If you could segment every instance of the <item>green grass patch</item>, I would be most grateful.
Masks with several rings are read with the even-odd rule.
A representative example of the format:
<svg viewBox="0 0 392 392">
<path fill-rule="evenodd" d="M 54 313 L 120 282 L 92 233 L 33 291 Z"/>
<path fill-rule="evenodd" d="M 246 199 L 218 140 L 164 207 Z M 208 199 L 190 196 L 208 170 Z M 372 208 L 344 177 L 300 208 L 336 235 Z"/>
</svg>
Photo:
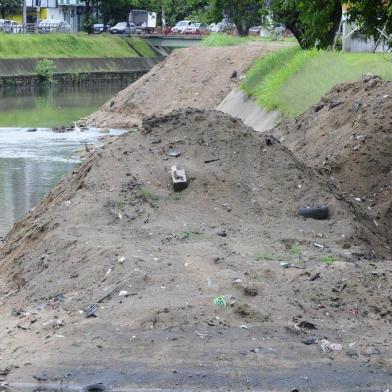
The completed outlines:
<svg viewBox="0 0 392 392">
<path fill-rule="evenodd" d="M 202 44 L 203 46 L 210 47 L 219 47 L 230 46 L 241 45 L 246 43 L 250 41 L 249 37 L 243 37 L 235 36 L 227 34 L 216 33 L 212 33 L 204 38 Z"/>
<path fill-rule="evenodd" d="M 233 36 L 233 35 L 221 33 L 212 33 L 205 37 L 202 42 L 202 46 L 209 47 L 217 47 L 234 46 L 248 44 L 252 42 L 270 42 L 274 41 L 291 42 L 297 42 L 293 39 L 289 38 L 279 38 L 278 40 L 270 37 L 251 36 L 245 37 Z"/>
<path fill-rule="evenodd" d="M 146 188 L 143 188 L 143 187 L 139 189 L 139 194 L 144 200 L 149 201 L 155 201 L 159 199 L 157 195 L 153 194 L 151 191 Z"/>
<path fill-rule="evenodd" d="M 298 256 L 298 258 L 301 254 L 302 253 L 301 248 L 298 244 L 292 244 L 289 249 L 289 253 L 293 256 Z"/>
<path fill-rule="evenodd" d="M 274 259 L 273 255 L 267 252 L 263 251 L 259 251 L 255 253 L 254 258 L 255 261 L 270 261 L 274 260 Z"/>
<path fill-rule="evenodd" d="M 188 238 L 189 238 L 193 235 L 192 234 L 191 232 L 179 232 L 177 235 L 178 239 L 182 240 Z"/>
<path fill-rule="evenodd" d="M 175 192 L 174 192 L 170 194 L 169 197 L 170 200 L 175 201 L 177 202 L 181 200 L 181 195 L 179 193 Z"/>
<path fill-rule="evenodd" d="M 392 80 L 392 55 L 365 53 L 348 53 L 332 51 L 320 51 L 314 50 L 304 51 L 297 48 L 288 48 L 268 55 L 256 60 L 248 72 L 246 78 L 241 87 L 249 95 L 254 97 L 259 104 L 268 110 L 277 109 L 289 117 L 294 117 L 305 111 L 312 105 L 318 102 L 334 85 L 344 82 L 355 81 L 365 74 L 370 72 L 388 80 Z"/>
<path fill-rule="evenodd" d="M 321 262 L 327 265 L 332 265 L 336 263 L 336 259 L 332 256 L 328 255 L 330 256 L 325 256 L 321 258 Z"/>
<path fill-rule="evenodd" d="M 128 44 L 129 43 L 132 47 L 136 49 L 138 53 L 139 53 L 144 57 L 155 57 L 155 54 L 153 50 L 149 44 L 146 40 L 140 37 L 128 37 L 124 37 L 124 38 Z"/>
<path fill-rule="evenodd" d="M 154 54 L 149 44 L 139 37 L 126 37 L 114 36 L 106 34 L 99 35 L 73 34 L 37 34 L 33 35 L 25 34 L 0 34 L 0 59 L 37 58 L 100 58 L 117 58 L 140 57 L 127 43 L 131 43 L 140 53 L 147 57 L 152 57 Z"/>
</svg>

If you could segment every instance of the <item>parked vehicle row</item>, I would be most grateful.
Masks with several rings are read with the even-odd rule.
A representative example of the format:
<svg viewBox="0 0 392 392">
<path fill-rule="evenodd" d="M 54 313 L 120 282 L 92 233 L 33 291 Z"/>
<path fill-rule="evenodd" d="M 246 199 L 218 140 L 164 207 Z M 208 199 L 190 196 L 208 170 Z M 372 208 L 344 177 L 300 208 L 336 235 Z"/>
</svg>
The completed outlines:
<svg viewBox="0 0 392 392">
<path fill-rule="evenodd" d="M 225 20 L 221 22 L 212 24 L 208 26 L 203 23 L 195 23 L 189 20 L 184 20 L 179 22 L 171 29 L 171 33 L 176 34 L 196 34 L 200 35 L 205 34 L 209 32 L 215 32 L 213 33 L 230 31 L 235 29 L 235 25 Z"/>
<path fill-rule="evenodd" d="M 20 33 L 22 30 L 22 25 L 21 25 L 14 21 L 4 19 L 0 19 L 0 30 L 1 32 L 10 33 Z"/>
<path fill-rule="evenodd" d="M 38 31 L 41 33 L 49 33 L 56 32 L 69 33 L 71 30 L 71 26 L 67 23 L 63 21 L 57 21 L 46 19 L 40 22 L 38 26 Z"/>
</svg>

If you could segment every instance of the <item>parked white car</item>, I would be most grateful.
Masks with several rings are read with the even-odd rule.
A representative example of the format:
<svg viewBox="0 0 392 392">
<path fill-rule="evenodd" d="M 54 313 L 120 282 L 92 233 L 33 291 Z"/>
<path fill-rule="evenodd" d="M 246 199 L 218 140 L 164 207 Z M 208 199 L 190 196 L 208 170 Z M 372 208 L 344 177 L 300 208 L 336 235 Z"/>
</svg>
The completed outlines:
<svg viewBox="0 0 392 392">
<path fill-rule="evenodd" d="M 216 33 L 228 31 L 233 30 L 236 28 L 234 24 L 225 20 L 220 21 L 222 22 L 214 23 L 208 26 L 208 30 L 211 32 Z"/>
<path fill-rule="evenodd" d="M 131 34 L 135 34 L 138 32 L 134 23 L 122 22 L 118 22 L 116 25 L 109 29 L 110 34 L 124 34 L 128 35 Z"/>
<path fill-rule="evenodd" d="M 186 28 L 191 26 L 192 24 L 192 22 L 187 20 L 185 20 L 177 23 L 172 29 L 172 33 L 179 34 L 183 34 Z"/>
<path fill-rule="evenodd" d="M 183 30 L 183 34 L 204 34 L 208 31 L 206 25 L 202 23 L 194 23 L 189 26 L 188 26 Z"/>
<path fill-rule="evenodd" d="M 22 25 L 14 21 L 4 19 L 0 19 L 0 31 L 3 31 L 7 33 L 21 33 L 22 31 Z"/>
<path fill-rule="evenodd" d="M 40 33 L 45 33 L 60 32 L 67 33 L 71 31 L 71 28 L 69 24 L 64 21 L 59 21 L 47 19 L 40 21 L 39 26 L 38 24 L 38 29 Z"/>
</svg>

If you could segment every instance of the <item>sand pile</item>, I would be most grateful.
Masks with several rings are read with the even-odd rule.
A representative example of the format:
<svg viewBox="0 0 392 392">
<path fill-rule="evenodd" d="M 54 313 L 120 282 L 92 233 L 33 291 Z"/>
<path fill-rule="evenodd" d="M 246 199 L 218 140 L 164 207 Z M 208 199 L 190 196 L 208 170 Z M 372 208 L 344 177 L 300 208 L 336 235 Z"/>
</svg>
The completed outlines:
<svg viewBox="0 0 392 392">
<path fill-rule="evenodd" d="M 274 140 L 256 133 L 237 120 L 216 111 L 189 109 L 145 120 L 142 128 L 107 144 L 59 184 L 27 218 L 17 224 L 8 236 L 1 252 L 0 274 L 1 278 L 0 347 L 4 365 L 13 369 L 7 379 L 29 381 L 36 379 L 68 383 L 101 381 L 118 385 L 158 387 L 193 386 L 243 388 L 243 373 L 254 388 L 282 386 L 280 374 L 284 368 L 287 382 L 294 383 L 302 369 L 309 369 L 317 386 L 329 371 L 344 371 L 344 382 L 381 377 L 377 371 L 372 376 L 361 364 L 348 363 L 345 356 L 353 339 L 361 353 L 389 333 L 387 321 L 391 320 L 392 306 L 386 294 L 390 291 L 386 263 L 371 264 L 366 260 L 385 250 L 382 241 L 356 219 L 355 211 L 333 189 L 325 179 L 300 163 L 291 152 Z M 325 203 L 331 210 L 331 218 L 325 221 L 305 220 L 296 214 L 298 207 Z M 169 171 L 173 164 L 185 168 L 190 185 L 181 193 L 173 193 Z M 342 352 L 324 354 L 318 342 L 324 339 L 343 345 Z M 311 347 L 302 343 L 311 335 L 318 336 Z M 94 317 L 86 318 L 86 310 L 95 305 Z M 318 330 L 308 330 L 303 320 L 313 323 Z M 330 367 L 324 364 L 329 356 L 337 360 Z"/>
<path fill-rule="evenodd" d="M 89 118 L 89 122 L 100 127 L 131 127 L 140 125 L 144 117 L 162 113 L 168 113 L 173 110 L 190 107 L 205 109 L 215 109 L 219 104 L 233 88 L 239 85 L 241 78 L 254 60 L 262 55 L 291 44 L 275 42 L 275 43 L 257 44 L 237 47 L 211 48 L 200 47 L 176 50 L 163 62 L 155 67 L 147 74 L 118 94 Z"/>
<path fill-rule="evenodd" d="M 336 185 L 345 195 L 354 208 L 364 207 L 368 220 L 372 222 L 373 228 L 382 233 L 387 240 L 387 245 L 391 251 L 392 240 L 392 82 L 384 81 L 376 77 L 368 76 L 357 82 L 338 85 L 316 105 L 300 116 L 293 122 L 287 123 L 275 129 L 274 134 L 307 165 L 317 169 L 321 173 L 332 179 Z"/>
</svg>

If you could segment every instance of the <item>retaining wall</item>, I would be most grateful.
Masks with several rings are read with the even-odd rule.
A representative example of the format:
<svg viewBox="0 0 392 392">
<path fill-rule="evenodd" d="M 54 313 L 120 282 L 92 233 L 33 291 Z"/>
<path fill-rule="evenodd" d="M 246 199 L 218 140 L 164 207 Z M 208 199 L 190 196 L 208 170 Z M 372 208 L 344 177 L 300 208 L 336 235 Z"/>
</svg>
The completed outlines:
<svg viewBox="0 0 392 392">
<path fill-rule="evenodd" d="M 52 59 L 55 65 L 55 71 L 54 80 L 63 83 L 75 84 L 88 83 L 111 82 L 118 81 L 131 83 L 147 72 L 164 59 L 162 56 L 151 58 L 101 58 L 79 59 Z M 40 77 L 35 74 L 35 70 L 37 63 L 40 59 L 4 59 L 0 61 L 0 87 L 7 87 L 12 86 L 21 87 L 38 86 L 41 82 Z"/>
</svg>

